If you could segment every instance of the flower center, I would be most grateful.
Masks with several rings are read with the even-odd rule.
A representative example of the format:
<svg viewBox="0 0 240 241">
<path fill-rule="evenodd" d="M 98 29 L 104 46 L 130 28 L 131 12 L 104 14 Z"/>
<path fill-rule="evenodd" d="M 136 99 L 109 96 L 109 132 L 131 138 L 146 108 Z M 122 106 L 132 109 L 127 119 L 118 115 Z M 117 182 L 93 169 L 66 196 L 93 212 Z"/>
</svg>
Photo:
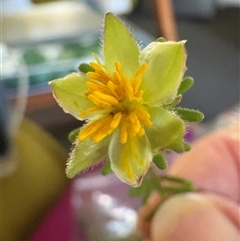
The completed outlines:
<svg viewBox="0 0 240 241">
<path fill-rule="evenodd" d="M 121 64 L 117 61 L 115 64 L 116 72 L 109 74 L 101 63 L 90 62 L 90 66 L 96 71 L 87 73 L 88 80 L 87 82 L 88 90 L 85 94 L 87 99 L 92 102 L 94 106 L 80 113 L 81 117 L 94 119 L 84 126 L 79 135 L 79 140 L 83 140 L 89 137 L 96 142 L 100 141 L 108 135 L 110 135 L 119 125 L 120 129 L 120 140 L 122 144 L 126 143 L 128 136 L 142 136 L 145 132 L 143 126 L 151 126 L 150 116 L 145 107 L 142 96 L 144 91 L 139 89 L 142 81 L 142 76 L 147 67 L 147 64 L 141 65 L 137 71 L 134 77 L 130 78 L 124 75 L 123 74 Z"/>
</svg>

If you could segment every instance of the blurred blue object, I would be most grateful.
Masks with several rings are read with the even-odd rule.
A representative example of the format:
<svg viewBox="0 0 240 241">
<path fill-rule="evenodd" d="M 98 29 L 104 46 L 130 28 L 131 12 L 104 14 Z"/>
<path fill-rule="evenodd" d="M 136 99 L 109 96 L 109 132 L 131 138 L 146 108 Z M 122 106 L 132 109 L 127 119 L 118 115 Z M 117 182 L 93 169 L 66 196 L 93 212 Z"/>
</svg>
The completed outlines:
<svg viewBox="0 0 240 241">
<path fill-rule="evenodd" d="M 0 99 L 1 97 L 0 114 L 0 161 L 2 160 L 1 157 L 5 155 L 8 151 L 9 147 L 9 138 L 7 130 L 7 123 L 6 125 L 7 119 L 7 105 L 6 100 L 4 94 L 4 86 L 5 85 L 1 84 L 1 94 Z"/>
<path fill-rule="evenodd" d="M 204 19 L 208 19 L 214 16 L 216 9 L 216 1 L 214 0 L 173 0 L 174 9 L 176 13 L 176 15 L 183 17 L 197 18 Z"/>
<path fill-rule="evenodd" d="M 87 0 L 86 2 L 93 8 L 101 13 L 110 12 L 115 13 L 113 14 L 120 15 L 129 14 L 133 9 L 134 5 L 132 0 L 93 0 Z"/>
<path fill-rule="evenodd" d="M 1 14 L 7 14 L 19 12 L 30 8 L 33 5 L 31 1 L 29 0 L 1 0 Z"/>
</svg>

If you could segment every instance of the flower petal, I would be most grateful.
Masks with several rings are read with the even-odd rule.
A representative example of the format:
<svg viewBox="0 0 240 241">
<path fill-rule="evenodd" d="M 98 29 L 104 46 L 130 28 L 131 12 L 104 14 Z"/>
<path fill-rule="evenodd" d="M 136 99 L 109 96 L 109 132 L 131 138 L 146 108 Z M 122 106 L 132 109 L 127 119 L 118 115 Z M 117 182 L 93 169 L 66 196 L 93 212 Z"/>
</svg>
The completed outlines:
<svg viewBox="0 0 240 241">
<path fill-rule="evenodd" d="M 146 62 L 149 66 L 143 76 L 143 81 L 142 85 L 144 90 L 144 99 L 147 100 L 150 106 L 155 106 L 174 97 L 177 93 L 178 88 L 181 82 L 183 75 L 185 71 L 186 54 L 184 46 L 184 41 L 179 42 L 154 42 L 150 44 L 141 52 L 140 57 L 140 63 Z"/>
<path fill-rule="evenodd" d="M 139 136 L 131 137 L 129 136 L 126 143 L 122 144 L 120 142 L 120 132 L 118 128 L 113 134 L 109 147 L 109 157 L 111 164 L 112 169 L 120 180 L 130 185 L 135 187 L 140 185 L 143 177 L 146 173 L 152 160 L 152 150 L 149 142 L 146 136 L 138 137 Z"/>
<path fill-rule="evenodd" d="M 76 141 L 75 145 L 70 155 L 67 166 L 66 171 L 67 177 L 72 178 L 79 172 L 94 165 L 100 161 L 100 159 L 107 155 L 107 151 L 110 138 L 106 138 L 100 142 L 96 143 L 88 138 L 83 141 Z"/>
<path fill-rule="evenodd" d="M 77 119 L 81 119 L 79 115 L 80 113 L 88 108 L 93 106 L 93 104 L 85 98 L 85 93 L 87 90 L 86 82 L 88 78 L 84 75 L 80 73 L 71 73 L 63 78 L 53 80 L 53 81 L 49 82 L 50 85 L 52 89 L 53 94 L 56 100 L 66 113 L 69 113 L 76 117 Z"/>
<path fill-rule="evenodd" d="M 123 68 L 123 74 L 129 77 L 133 77 L 137 70 L 139 66 L 139 62 L 138 60 L 140 51 L 138 45 L 135 40 L 131 34 L 121 21 L 111 13 L 107 13 L 105 18 L 104 35 L 103 49 L 105 65 L 106 69 L 111 72 L 115 71 L 115 62 L 118 61 L 120 62 Z"/>
<path fill-rule="evenodd" d="M 178 152 L 180 152 L 184 150 L 184 146 L 183 137 L 185 133 L 185 126 L 183 121 L 177 116 L 173 113 L 161 107 L 155 107 L 148 110 L 151 116 L 151 120 L 153 124 L 151 127 L 145 129 L 145 130 L 150 142 L 153 149 L 160 148 L 160 149 L 164 148 L 168 148 Z"/>
</svg>

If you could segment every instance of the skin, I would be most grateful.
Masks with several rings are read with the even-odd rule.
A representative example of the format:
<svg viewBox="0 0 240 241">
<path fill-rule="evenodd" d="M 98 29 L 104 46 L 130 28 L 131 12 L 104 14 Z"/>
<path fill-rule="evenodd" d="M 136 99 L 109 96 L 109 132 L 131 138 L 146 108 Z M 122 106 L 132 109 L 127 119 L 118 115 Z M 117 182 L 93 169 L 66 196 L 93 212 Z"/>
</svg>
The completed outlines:
<svg viewBox="0 0 240 241">
<path fill-rule="evenodd" d="M 186 178 L 193 182 L 198 192 L 177 195 L 170 197 L 162 203 L 161 197 L 157 193 L 153 193 L 146 205 L 142 207 L 139 211 L 138 230 L 146 241 L 193 241 L 235 241 L 240 240 L 240 140 L 240 124 L 238 124 L 227 128 L 219 130 L 201 138 L 192 146 L 192 150 L 180 156 L 169 169 L 168 173 Z M 157 206 L 159 206 L 152 220 L 148 221 L 144 218 Z"/>
</svg>

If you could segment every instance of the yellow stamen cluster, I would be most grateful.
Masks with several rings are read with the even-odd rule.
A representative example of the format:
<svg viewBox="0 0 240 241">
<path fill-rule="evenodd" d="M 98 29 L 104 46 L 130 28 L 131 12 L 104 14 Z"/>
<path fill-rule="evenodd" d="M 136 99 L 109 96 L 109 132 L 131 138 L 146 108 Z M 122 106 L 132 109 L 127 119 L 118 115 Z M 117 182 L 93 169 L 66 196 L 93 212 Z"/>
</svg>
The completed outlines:
<svg viewBox="0 0 240 241">
<path fill-rule="evenodd" d="M 95 106 L 88 109 L 80 113 L 80 117 L 87 118 L 88 115 L 99 114 L 101 117 L 90 122 L 82 129 L 79 135 L 79 140 L 83 140 L 89 137 L 96 142 L 100 141 L 108 135 L 110 135 L 119 125 L 120 129 L 120 140 L 122 144 L 126 143 L 128 136 L 143 136 L 145 132 L 143 126 L 151 126 L 150 116 L 143 104 L 142 94 L 143 96 L 143 90 L 139 90 L 142 80 L 142 76 L 148 66 L 145 64 L 141 65 L 133 78 L 123 75 L 122 67 L 120 63 L 116 61 L 115 66 L 116 70 L 113 74 L 108 73 L 104 67 L 99 63 L 91 62 L 90 65 L 95 71 L 86 73 L 89 79 L 87 82 L 88 90 L 85 95 L 87 99 L 91 101 Z"/>
</svg>

